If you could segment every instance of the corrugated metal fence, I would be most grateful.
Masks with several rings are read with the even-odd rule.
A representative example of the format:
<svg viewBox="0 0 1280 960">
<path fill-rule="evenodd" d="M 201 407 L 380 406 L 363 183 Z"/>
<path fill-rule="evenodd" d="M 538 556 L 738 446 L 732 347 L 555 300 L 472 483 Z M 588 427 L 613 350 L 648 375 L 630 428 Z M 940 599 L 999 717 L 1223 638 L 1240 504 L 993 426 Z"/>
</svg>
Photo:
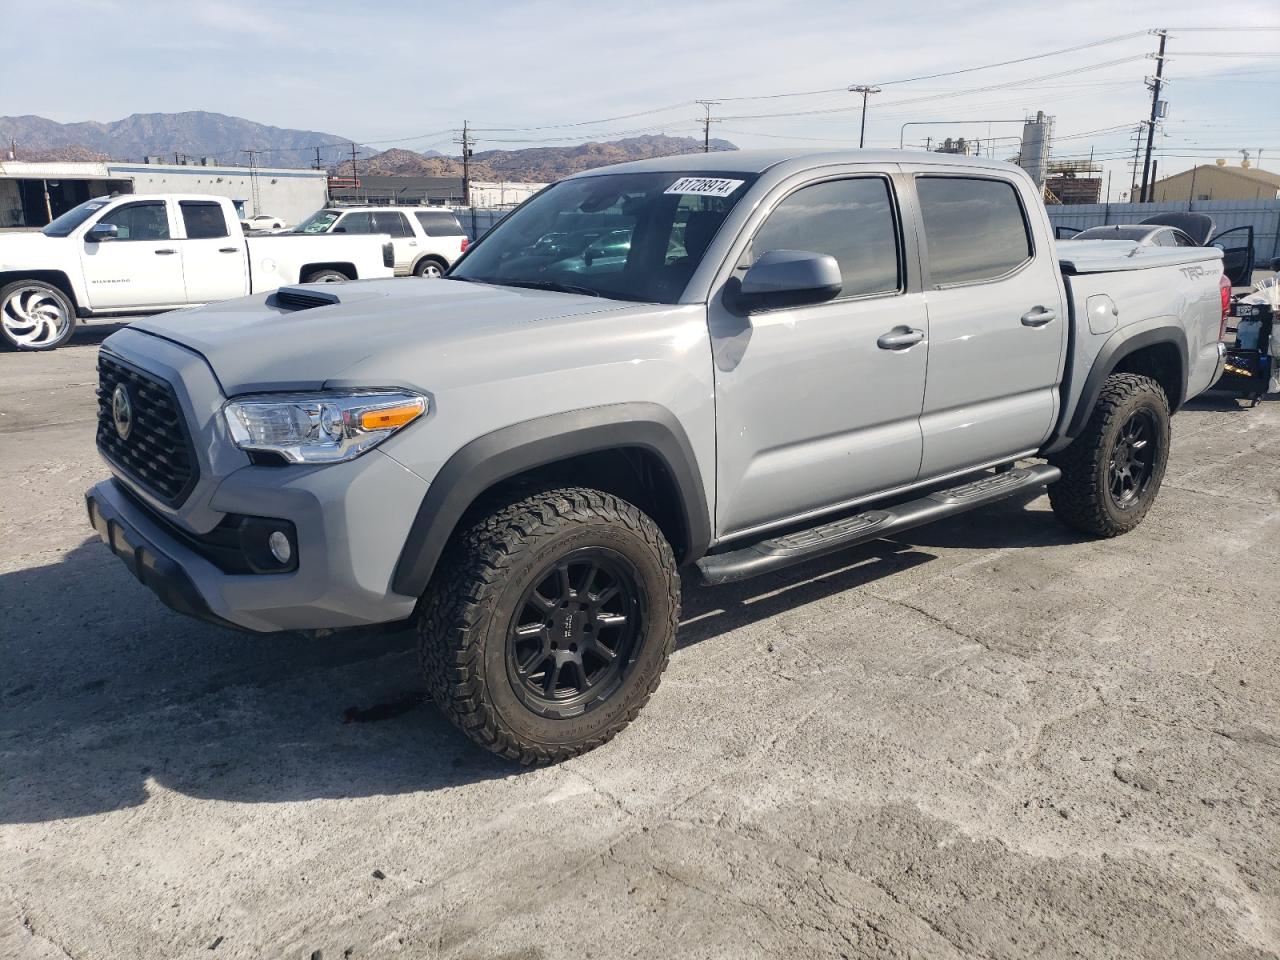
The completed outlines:
<svg viewBox="0 0 1280 960">
<path fill-rule="evenodd" d="M 474 240 L 482 236 L 495 224 L 509 213 L 514 207 L 509 206 L 500 208 L 466 207 L 456 207 L 452 208 L 470 239 Z"/>
<path fill-rule="evenodd" d="M 1135 223 L 1158 213 L 1193 211 L 1208 214 L 1214 219 L 1217 233 L 1235 227 L 1250 225 L 1254 227 L 1255 254 L 1260 266 L 1271 258 L 1280 256 L 1280 200 L 1240 200 L 1236 201 L 1183 201 L 1137 204 L 1128 203 L 1065 205 L 1051 205 L 1047 207 L 1052 225 L 1081 230 L 1095 225 Z"/>
</svg>

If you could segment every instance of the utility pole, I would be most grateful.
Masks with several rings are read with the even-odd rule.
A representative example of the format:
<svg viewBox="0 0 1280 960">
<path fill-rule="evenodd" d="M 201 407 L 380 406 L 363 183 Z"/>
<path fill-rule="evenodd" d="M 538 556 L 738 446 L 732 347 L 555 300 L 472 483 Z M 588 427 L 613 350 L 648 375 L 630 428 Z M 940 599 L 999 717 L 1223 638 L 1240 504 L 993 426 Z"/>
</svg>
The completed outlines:
<svg viewBox="0 0 1280 960">
<path fill-rule="evenodd" d="M 1134 196 L 1137 190 L 1137 179 L 1138 159 L 1140 155 L 1142 143 L 1142 133 L 1145 121 L 1139 123 L 1136 128 L 1135 139 L 1135 148 L 1134 157 L 1131 167 L 1131 188 L 1128 195 L 1129 202 L 1137 202 Z"/>
<path fill-rule="evenodd" d="M 454 141 L 461 144 L 461 155 L 463 166 L 463 205 L 471 208 L 470 185 L 470 162 L 473 151 L 473 142 L 469 134 L 469 122 L 465 120 L 460 140 Z"/>
<path fill-rule="evenodd" d="M 863 148 L 865 140 L 865 128 L 868 99 L 869 95 L 881 92 L 881 87 L 870 85 L 850 85 L 848 91 L 862 94 L 862 105 L 859 148 Z"/>
<path fill-rule="evenodd" d="M 1167 30 L 1161 29 L 1155 31 L 1159 37 L 1158 51 L 1156 55 L 1157 66 L 1154 78 L 1151 83 L 1152 97 L 1145 156 L 1143 167 L 1140 202 L 1150 202 L 1149 194 L 1152 153 L 1156 125 L 1161 109 L 1160 96 L 1162 85 Z"/>
<path fill-rule="evenodd" d="M 711 107 L 719 105 L 719 101 L 701 100 L 695 101 L 704 107 L 705 113 L 705 117 L 698 119 L 698 122 L 702 123 L 704 127 L 704 153 L 710 153 L 709 138 L 710 123 L 719 121 L 711 118 Z"/>
<path fill-rule="evenodd" d="M 318 144 L 315 148 L 315 162 L 314 169 L 318 170 L 322 170 L 321 153 L 321 149 Z"/>
</svg>

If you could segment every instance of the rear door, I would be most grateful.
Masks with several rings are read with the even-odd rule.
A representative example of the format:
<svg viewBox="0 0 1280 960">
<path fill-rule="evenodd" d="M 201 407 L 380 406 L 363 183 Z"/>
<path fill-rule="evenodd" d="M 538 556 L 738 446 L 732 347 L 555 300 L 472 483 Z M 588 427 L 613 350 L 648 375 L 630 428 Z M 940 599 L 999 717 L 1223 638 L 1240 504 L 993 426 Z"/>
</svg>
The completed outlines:
<svg viewBox="0 0 1280 960">
<path fill-rule="evenodd" d="M 93 223 L 112 224 L 117 228 L 117 238 L 93 243 L 81 241 L 80 255 L 90 310 L 136 308 L 145 309 L 183 304 L 185 300 L 182 263 L 166 203 L 160 199 L 120 203 L 97 218 Z"/>
<path fill-rule="evenodd" d="M 836 257 L 844 285 L 836 299 L 820 304 L 758 312 L 744 318 L 726 307 L 723 295 L 714 296 L 708 308 L 715 364 L 717 432 L 717 530 L 720 537 L 739 535 L 783 521 L 825 511 L 877 491 L 915 481 L 922 451 L 919 417 L 924 390 L 927 349 L 927 321 L 923 296 L 908 270 L 916 258 L 894 178 L 851 168 L 814 182 L 810 173 L 774 188 L 732 255 L 737 278 L 762 254 L 777 249 L 806 250 Z M 714 232 L 694 227 L 701 213 L 692 213 L 678 245 L 707 244 Z"/>
<path fill-rule="evenodd" d="M 440 255 L 451 265 L 465 250 L 466 233 L 455 215 L 449 210 L 417 210 L 414 214 L 427 238 L 425 246 L 429 252 Z"/>
<path fill-rule="evenodd" d="M 390 235 L 394 251 L 394 270 L 397 275 L 408 275 L 411 271 L 420 249 L 417 237 L 403 212 L 395 211 L 376 211 L 373 215 L 373 233 Z"/>
<path fill-rule="evenodd" d="M 1251 286 L 1255 259 L 1254 248 L 1254 229 L 1251 224 L 1227 230 L 1219 233 L 1210 240 L 1209 244 L 1223 250 L 1223 270 L 1233 286 Z"/>
<path fill-rule="evenodd" d="M 914 177 L 921 226 L 925 285 L 929 322 L 928 375 L 921 418 L 923 445 L 921 480 L 1037 449 L 1049 435 L 1058 411 L 1058 392 L 1067 338 L 1064 292 L 1046 214 L 1028 182 L 996 175 L 920 170 Z"/>
<path fill-rule="evenodd" d="M 246 239 L 237 222 L 228 222 L 223 206 L 215 201 L 182 200 L 178 202 L 183 239 L 178 241 L 181 253 L 186 298 L 188 303 L 205 303 L 242 296 L 248 293 Z"/>
</svg>

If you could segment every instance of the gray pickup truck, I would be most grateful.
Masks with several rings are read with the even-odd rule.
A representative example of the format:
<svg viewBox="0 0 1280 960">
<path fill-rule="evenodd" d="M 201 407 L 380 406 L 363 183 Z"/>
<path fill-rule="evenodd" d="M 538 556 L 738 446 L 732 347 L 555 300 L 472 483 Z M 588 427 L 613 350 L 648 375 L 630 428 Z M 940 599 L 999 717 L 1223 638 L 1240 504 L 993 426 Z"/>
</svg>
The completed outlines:
<svg viewBox="0 0 1280 960">
<path fill-rule="evenodd" d="M 144 584 L 175 610 L 258 633 L 414 623 L 427 687 L 440 707 L 473 741 L 524 764 L 557 761 L 607 741 L 634 717 L 655 689 L 674 646 L 683 570 L 712 585 L 764 573 L 1047 485 L 1053 512 L 1071 528 L 1105 538 L 1134 528 L 1157 496 L 1169 453 L 1169 415 L 1221 375 L 1224 292 L 1220 250 L 1101 241 L 1056 242 L 1034 183 L 1017 167 L 964 156 L 868 151 L 817 153 L 749 151 L 656 159 L 586 172 L 553 185 L 524 204 L 468 251 L 443 280 L 301 286 L 141 321 L 105 340 L 100 355 L 98 446 L 114 475 L 86 493 L 91 524 Z"/>
</svg>

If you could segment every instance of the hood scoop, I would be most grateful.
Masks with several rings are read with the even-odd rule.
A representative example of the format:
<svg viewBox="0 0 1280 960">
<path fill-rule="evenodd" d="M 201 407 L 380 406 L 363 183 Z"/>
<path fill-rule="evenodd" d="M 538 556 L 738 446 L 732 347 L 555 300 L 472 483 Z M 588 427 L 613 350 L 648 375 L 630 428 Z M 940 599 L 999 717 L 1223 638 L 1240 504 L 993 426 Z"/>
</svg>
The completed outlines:
<svg viewBox="0 0 1280 960">
<path fill-rule="evenodd" d="M 342 302 L 337 294 L 321 290 L 290 287 L 282 287 L 268 297 L 267 305 L 291 312 L 319 307 L 335 305 Z"/>
</svg>

